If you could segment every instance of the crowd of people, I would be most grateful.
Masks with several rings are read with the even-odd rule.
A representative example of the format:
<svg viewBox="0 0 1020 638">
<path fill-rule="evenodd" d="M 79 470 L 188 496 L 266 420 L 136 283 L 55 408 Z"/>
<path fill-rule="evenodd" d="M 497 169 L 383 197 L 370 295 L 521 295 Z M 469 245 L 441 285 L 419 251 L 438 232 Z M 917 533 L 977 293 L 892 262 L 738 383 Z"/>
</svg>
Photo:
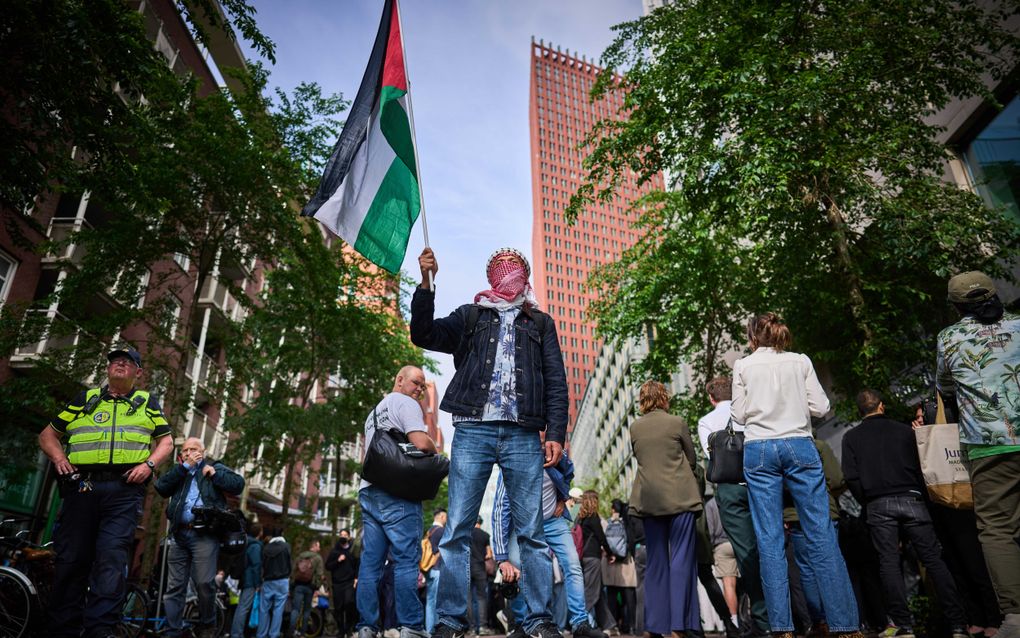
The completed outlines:
<svg viewBox="0 0 1020 638">
<path fill-rule="evenodd" d="M 703 635 L 700 582 L 729 637 L 860 636 L 865 631 L 912 638 L 918 628 L 956 638 L 1018 638 L 1020 632 L 1020 444 L 1013 423 L 1020 421 L 1020 317 L 1005 312 L 992 281 L 980 273 L 964 273 L 949 281 L 949 296 L 962 318 L 938 336 L 936 389 L 959 408 L 961 455 L 971 477 L 974 511 L 940 507 L 928 501 L 912 427 L 888 417 L 881 392 L 863 388 L 855 398 L 862 422 L 843 437 L 840 460 L 811 428 L 831 407 L 808 356 L 789 351 L 793 334 L 775 313 L 756 315 L 746 325 L 750 354 L 735 362 L 731 376 L 714 378 L 704 388 L 713 409 L 697 422 L 698 450 L 687 422 L 671 413 L 667 386 L 650 379 L 639 388 L 639 416 L 628 429 L 637 471 L 628 502 L 571 486 L 575 470 L 565 450 L 568 390 L 555 322 L 539 309 L 529 282 L 530 266 L 519 250 L 498 249 L 485 265 L 489 287 L 445 318 L 434 317 L 436 257 L 428 247 L 419 258 L 422 280 L 411 302 L 410 337 L 417 346 L 453 355 L 456 371 L 439 406 L 454 416 L 447 509 L 436 509 L 426 529 L 422 505 L 362 479 L 358 495 L 362 523 L 358 543 L 343 529 L 324 561 L 319 540 L 305 541 L 296 555 L 281 531 L 244 519 L 246 542 L 225 573 L 216 574 L 223 540 L 210 536 L 205 512 L 225 510 L 227 497 L 243 491 L 244 478 L 208 457 L 199 439 L 186 440 L 174 465 L 154 480 L 157 492 L 168 499 L 167 585 L 164 599 L 170 635 L 181 635 L 183 601 L 191 582 L 198 599 L 197 635 L 212 635 L 217 586 L 233 591 L 231 636 L 277 637 L 306 624 L 315 600 L 330 595 L 339 635 L 375 638 L 393 630 L 398 638 L 446 638 L 505 633 L 511 638 L 605 638 L 610 635 Z M 115 636 L 132 536 L 147 482 L 172 451 L 167 422 L 152 396 L 134 388 L 142 360 L 133 349 L 109 352 L 109 385 L 81 393 L 39 437 L 60 478 L 64 505 L 54 532 L 57 561 L 49 636 Z M 422 369 L 408 364 L 364 421 L 365 449 L 385 430 L 406 440 L 401 453 L 416 457 L 438 453 L 425 424 L 420 399 L 426 384 Z M 713 456 L 712 437 L 724 430 L 743 433 L 741 479 L 706 483 L 701 459 Z M 481 502 L 494 467 L 498 474 L 490 535 L 482 529 Z M 908 590 L 929 587 L 937 603 L 923 619 L 909 606 Z"/>
</svg>

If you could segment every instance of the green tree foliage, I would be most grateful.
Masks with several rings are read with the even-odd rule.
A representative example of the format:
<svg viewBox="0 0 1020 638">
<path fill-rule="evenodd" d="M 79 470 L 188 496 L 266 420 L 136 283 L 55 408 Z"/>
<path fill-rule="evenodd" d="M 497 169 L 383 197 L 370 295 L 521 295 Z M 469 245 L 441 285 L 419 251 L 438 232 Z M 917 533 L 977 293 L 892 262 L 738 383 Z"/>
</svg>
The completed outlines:
<svg viewBox="0 0 1020 638">
<path fill-rule="evenodd" d="M 236 405 L 224 425 L 234 436 L 227 457 L 237 462 L 254 461 L 254 468 L 267 478 L 284 474 L 283 503 L 287 503 L 300 476 L 295 473 L 300 463 L 307 467 L 325 447 L 353 439 L 361 430 L 373 406 L 392 388 L 395 376 L 403 365 L 423 363 L 422 353 L 411 344 L 393 295 L 385 294 L 396 289 L 397 281 L 373 268 L 361 257 L 325 242 L 317 226 L 310 226 L 300 242 L 283 250 L 275 268 L 268 273 L 265 290 L 227 349 L 232 385 L 248 387 L 255 393 L 247 405 Z"/>
<path fill-rule="evenodd" d="M 933 361 L 933 334 L 955 319 L 944 301 L 946 277 L 959 270 L 978 269 L 1009 279 L 1006 261 L 1016 256 L 1020 241 L 1017 225 L 984 207 L 979 197 L 941 180 L 951 154 L 931 116 L 956 100 L 976 96 L 996 103 L 985 83 L 996 87 L 1016 66 L 1019 39 L 1004 24 L 1020 7 L 1015 0 L 998 3 L 944 0 L 848 0 L 843 3 L 679 0 L 617 28 L 617 37 L 601 58 L 605 68 L 592 95 L 623 91 L 625 121 L 602 121 L 588 138 L 587 177 L 567 210 L 571 219 L 590 201 L 611 197 L 621 177 L 633 171 L 643 181 L 664 170 L 676 189 L 644 200 L 639 225 L 647 235 L 617 261 L 596 270 L 589 283 L 602 295 L 592 309 L 602 335 L 609 338 L 635 336 L 654 325 L 652 347 L 643 369 L 659 376 L 690 360 L 700 382 L 720 368 L 720 355 L 729 347 L 743 344 L 742 323 L 751 312 L 778 310 L 793 328 L 796 348 L 829 366 L 838 391 L 850 392 L 863 386 L 908 388 Z M 706 406 L 691 404 L 684 411 L 699 412 Z"/>
<path fill-rule="evenodd" d="M 324 158 L 341 125 L 336 117 L 347 105 L 339 96 L 324 96 L 316 85 L 301 84 L 291 95 L 276 90 L 275 101 L 267 96 L 267 72 L 259 66 L 223 71 L 235 77 L 241 90 L 230 92 L 203 85 L 192 75 L 175 73 L 149 39 L 143 15 L 120 0 L 16 3 L 0 16 L 0 48 L 5 60 L 2 88 L 5 124 L 0 133 L 5 155 L 0 193 L 5 229 L 26 245 L 51 255 L 66 276 L 55 285 L 44 277 L 33 303 L 6 303 L 0 314 L 0 357 L 45 338 L 51 347 L 32 363 L 36 374 L 10 379 L 0 402 L 2 420 L 24 426 L 4 444 L 23 453 L 34 447 L 33 435 L 58 408 L 55 398 L 70 399 L 84 379 L 102 380 L 103 356 L 113 335 L 147 324 L 147 385 L 158 393 L 172 422 L 179 428 L 193 401 L 188 375 L 202 309 L 194 303 L 190 317 L 180 317 L 179 297 L 189 288 L 200 291 L 214 278 L 243 301 L 244 270 L 257 259 L 272 261 L 280 246 L 303 240 L 292 202 L 304 200 L 315 181 L 316 158 Z M 271 59 L 272 44 L 254 30 L 250 8 L 238 1 L 225 2 L 226 17 L 205 0 L 182 4 L 186 19 L 205 33 L 234 26 Z M 75 202 L 87 192 L 90 223 L 40 243 L 46 232 L 33 215 L 33 207 L 53 196 Z M 205 350 L 214 355 L 230 334 L 212 334 Z M 177 268 L 169 259 L 176 254 L 189 258 L 190 273 Z M 34 453 L 4 455 L 8 461 L 32 461 Z M 54 322 L 42 309 L 54 307 L 66 318 Z"/>
</svg>

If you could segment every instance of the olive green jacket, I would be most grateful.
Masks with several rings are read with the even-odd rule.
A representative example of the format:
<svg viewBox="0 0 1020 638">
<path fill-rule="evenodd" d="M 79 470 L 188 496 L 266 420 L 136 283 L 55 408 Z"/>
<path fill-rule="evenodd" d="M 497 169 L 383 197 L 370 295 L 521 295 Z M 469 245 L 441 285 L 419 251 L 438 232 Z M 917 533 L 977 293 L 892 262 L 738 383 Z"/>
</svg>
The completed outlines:
<svg viewBox="0 0 1020 638">
<path fill-rule="evenodd" d="M 653 410 L 634 421 L 630 428 L 631 445 L 638 467 L 631 495 L 630 506 L 635 515 L 645 517 L 671 515 L 686 512 L 701 512 L 703 505 L 693 468 L 696 461 L 694 447 L 689 429 L 683 419 L 661 410 Z"/>
</svg>

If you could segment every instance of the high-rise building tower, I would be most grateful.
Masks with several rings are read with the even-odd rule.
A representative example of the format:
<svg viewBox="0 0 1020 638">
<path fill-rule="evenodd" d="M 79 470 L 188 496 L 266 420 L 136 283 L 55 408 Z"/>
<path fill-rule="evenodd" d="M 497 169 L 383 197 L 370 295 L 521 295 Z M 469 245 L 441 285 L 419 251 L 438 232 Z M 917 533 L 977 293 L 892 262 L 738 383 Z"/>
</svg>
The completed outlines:
<svg viewBox="0 0 1020 638">
<path fill-rule="evenodd" d="M 636 231 L 629 226 L 636 216 L 630 210 L 634 201 L 651 190 L 663 188 L 662 176 L 658 176 L 638 188 L 636 175 L 625 178 L 611 201 L 592 204 L 583 210 L 573 225 L 567 225 L 563 215 L 571 194 L 575 192 L 583 179 L 583 151 L 577 147 L 597 121 L 606 118 L 619 118 L 623 94 L 612 94 L 592 104 L 588 96 L 601 69 L 585 58 L 531 39 L 530 124 L 533 197 L 533 279 L 538 300 L 555 320 L 565 361 L 569 393 L 569 429 L 573 428 L 578 408 L 600 347 L 585 313 L 592 296 L 584 289 L 587 276 L 594 266 L 617 259 L 636 239 Z"/>
</svg>

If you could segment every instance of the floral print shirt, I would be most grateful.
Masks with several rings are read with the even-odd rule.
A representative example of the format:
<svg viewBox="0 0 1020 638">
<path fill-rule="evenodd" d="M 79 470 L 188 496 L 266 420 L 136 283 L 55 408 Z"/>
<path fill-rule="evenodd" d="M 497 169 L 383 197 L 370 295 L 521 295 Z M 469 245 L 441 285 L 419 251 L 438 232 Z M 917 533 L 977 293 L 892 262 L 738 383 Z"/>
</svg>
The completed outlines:
<svg viewBox="0 0 1020 638">
<path fill-rule="evenodd" d="M 967 317 L 941 331 L 937 340 L 937 387 L 943 395 L 956 396 L 960 414 L 959 421 L 961 442 L 971 445 L 992 446 L 1020 446 L 1020 315 L 1006 312 L 998 322 L 984 325 L 972 317 Z"/>
<path fill-rule="evenodd" d="M 497 310 L 500 321 L 492 380 L 489 387 L 488 398 L 480 418 L 457 415 L 453 417 L 453 422 L 468 421 L 507 421 L 516 422 L 518 418 L 515 365 L 515 331 L 514 322 L 520 312 L 520 307 L 503 310 Z"/>
</svg>

